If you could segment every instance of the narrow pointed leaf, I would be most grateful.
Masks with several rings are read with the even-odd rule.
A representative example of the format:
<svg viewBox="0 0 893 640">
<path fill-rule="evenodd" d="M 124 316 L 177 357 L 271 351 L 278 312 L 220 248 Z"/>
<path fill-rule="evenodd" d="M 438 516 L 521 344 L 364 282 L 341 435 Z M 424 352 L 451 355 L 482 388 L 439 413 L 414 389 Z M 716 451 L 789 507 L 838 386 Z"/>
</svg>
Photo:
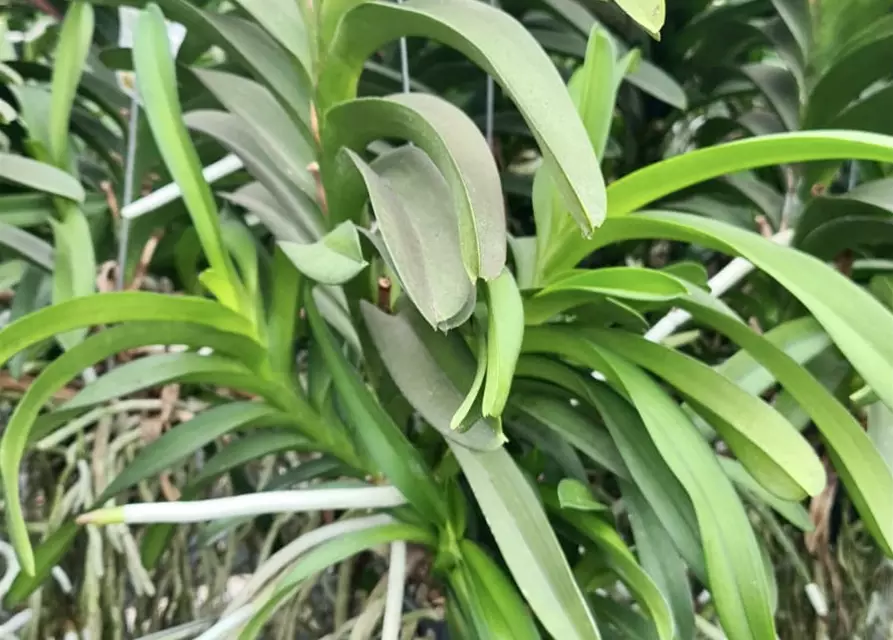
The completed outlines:
<svg viewBox="0 0 893 640">
<path fill-rule="evenodd" d="M 349 363 L 340 349 L 311 296 L 305 296 L 307 315 L 314 337 L 319 342 L 324 359 L 332 374 L 333 382 L 357 440 L 365 454 L 372 460 L 377 470 L 387 476 L 391 481 L 429 522 L 442 523 L 446 521 L 447 513 L 444 499 L 422 457 L 363 382 L 358 373 Z"/>
<path fill-rule="evenodd" d="M 59 41 L 54 58 L 51 93 L 52 97 L 48 129 L 49 156 L 55 165 L 64 169 L 69 165 L 68 143 L 69 139 L 69 124 L 79 80 L 84 68 L 92 41 L 94 24 L 94 11 L 92 5 L 84 1 L 78 0 L 69 4 L 59 37 Z"/>
<path fill-rule="evenodd" d="M 524 314 L 521 296 L 511 272 L 505 269 L 499 277 L 487 283 L 489 304 L 487 352 L 487 368 L 482 407 L 484 416 L 497 418 L 501 415 L 507 401 L 522 343 L 524 330 Z"/>
<path fill-rule="evenodd" d="M 691 587 L 684 562 L 655 512 L 635 486 L 624 484 L 622 490 L 640 564 L 662 592 L 671 610 L 678 639 L 695 637 L 694 604 L 691 592 Z"/>
<path fill-rule="evenodd" d="M 662 457 L 688 493 L 694 507 L 703 544 L 710 590 L 716 603 L 725 632 L 731 640 L 758 640 L 774 636 L 775 632 L 770 600 L 770 592 L 760 550 L 746 513 L 730 482 L 721 469 L 715 455 L 676 403 L 644 372 L 618 355 L 600 346 L 577 339 L 572 355 L 576 359 L 584 358 L 587 366 L 600 371 L 630 398 Z M 529 331 L 525 338 L 525 351 L 551 352 L 555 350 L 554 341 L 538 339 L 544 334 Z"/>
<path fill-rule="evenodd" d="M 502 449 L 488 452 L 473 451 L 450 441 L 450 446 L 468 481 L 506 563 L 523 595 L 543 625 L 553 637 L 571 639 L 597 639 L 601 637 L 587 604 L 575 580 L 539 500 L 529 482 L 506 451 Z"/>
<path fill-rule="evenodd" d="M 656 585 L 639 564 L 618 533 L 611 526 L 595 515 L 578 511 L 561 509 L 558 513 L 560 518 L 568 522 L 581 533 L 594 542 L 605 555 L 606 563 L 630 589 L 639 605 L 646 611 L 658 632 L 658 637 L 662 640 L 671 640 L 674 636 L 674 626 L 673 617 L 666 600 Z M 550 506 L 555 507 L 557 501 L 552 495 L 546 495 L 545 499 Z"/>
<path fill-rule="evenodd" d="M 810 444 L 775 411 L 761 400 L 748 394 L 698 360 L 626 332 L 587 329 L 580 332 L 598 344 L 621 350 L 628 359 L 660 376 L 692 400 L 696 411 L 709 418 L 738 457 L 766 489 L 780 497 L 793 500 L 822 492 L 826 482 L 825 470 Z"/>
<path fill-rule="evenodd" d="M 500 614 L 508 637 L 519 640 L 537 640 L 541 637 L 527 607 L 512 583 L 486 552 L 471 540 L 465 539 L 459 543 L 463 562 L 475 586 L 475 597 L 479 599 L 486 615 Z M 484 602 L 485 597 L 491 602 Z M 489 633 L 495 633 L 490 628 Z"/>
<path fill-rule="evenodd" d="M 144 108 L 156 143 L 167 168 L 178 185 L 211 267 L 223 278 L 229 289 L 221 292 L 225 297 L 224 304 L 237 307 L 246 303 L 240 299 L 240 288 L 234 268 L 223 246 L 217 209 L 211 190 L 201 173 L 201 163 L 183 122 L 177 87 L 173 61 L 170 56 L 169 45 L 164 17 L 157 5 L 151 4 L 141 14 L 136 32 L 133 54 L 137 81 Z"/>
<path fill-rule="evenodd" d="M 893 387 L 888 383 L 893 377 L 893 342 L 887 338 L 893 334 L 893 314 L 867 292 L 824 263 L 800 252 L 780 246 L 758 235 L 697 216 L 675 213 L 653 212 L 611 221 L 599 234 L 599 245 L 632 238 L 662 238 L 694 243 L 746 258 L 781 284 L 809 310 L 856 369 L 889 407 L 893 405 Z M 843 305 L 833 301 L 847 301 Z M 596 249 L 590 245 L 587 251 Z"/>
<path fill-rule="evenodd" d="M 0 180 L 11 182 L 53 195 L 57 195 L 78 202 L 83 202 L 85 198 L 84 190 L 78 180 L 66 172 L 50 165 L 21 156 L 12 154 L 0 153 Z"/>
</svg>

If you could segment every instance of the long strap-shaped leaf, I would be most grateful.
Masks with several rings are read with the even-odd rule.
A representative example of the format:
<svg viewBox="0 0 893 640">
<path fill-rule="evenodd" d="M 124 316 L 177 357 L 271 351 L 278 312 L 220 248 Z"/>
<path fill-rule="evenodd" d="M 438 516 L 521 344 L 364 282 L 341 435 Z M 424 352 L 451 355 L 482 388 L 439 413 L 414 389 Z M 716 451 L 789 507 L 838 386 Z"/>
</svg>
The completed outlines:
<svg viewBox="0 0 893 640">
<path fill-rule="evenodd" d="M 770 591 L 760 550 L 746 513 L 731 483 L 723 472 L 714 454 L 677 404 L 643 371 L 612 351 L 579 339 L 575 359 L 585 358 L 586 366 L 602 371 L 617 388 L 626 393 L 640 415 L 648 433 L 667 464 L 686 490 L 694 506 L 703 544 L 710 589 L 715 601 L 726 633 L 731 640 L 758 640 L 775 637 L 774 623 L 770 604 Z M 536 335 L 529 331 L 525 339 L 525 351 L 551 352 L 553 348 L 548 342 L 532 342 Z"/>
<path fill-rule="evenodd" d="M 893 161 L 893 137 L 857 131 L 833 130 L 820 130 L 767 135 L 740 140 L 679 155 L 636 171 L 614 182 L 608 191 L 608 215 L 613 218 L 630 213 L 648 204 L 694 184 L 737 171 L 781 164 L 827 159 L 860 159 L 887 162 Z M 559 245 L 549 254 L 555 257 L 546 275 L 555 274 L 573 267 L 585 256 L 603 243 L 601 234 L 591 243 L 570 233 L 554 241 Z"/>
<path fill-rule="evenodd" d="M 717 250 L 744 257 L 783 285 L 810 311 L 865 380 L 889 407 L 893 407 L 893 333 L 893 314 L 867 292 L 821 261 L 795 250 L 779 246 L 756 234 L 698 216 L 666 212 L 650 212 L 608 221 L 598 235 L 597 246 L 630 239 L 661 238 L 697 243 Z"/>
<path fill-rule="evenodd" d="M 0 153 L 0 180 L 8 181 L 40 191 L 79 202 L 85 201 L 85 194 L 83 187 L 73 176 L 51 165 L 18 155 Z"/>
<path fill-rule="evenodd" d="M 589 340 L 622 352 L 627 359 L 663 378 L 691 400 L 695 409 L 712 423 L 742 462 L 766 489 L 784 499 L 797 500 L 803 498 L 803 492 L 815 496 L 825 487 L 826 472 L 810 444 L 777 412 L 761 400 L 747 393 L 703 363 L 679 352 L 627 332 L 612 330 L 585 329 L 579 331 Z M 564 352 L 565 357 L 572 357 L 572 353 Z"/>
<path fill-rule="evenodd" d="M 887 554 L 893 556 L 893 474 L 862 427 L 850 413 L 808 370 L 801 366 L 783 351 L 739 321 L 691 297 L 678 303 L 695 317 L 722 332 L 744 349 L 771 372 L 791 396 L 798 401 L 820 431 L 827 444 L 835 466 L 866 525 Z"/>
<path fill-rule="evenodd" d="M 599 165 L 581 121 L 552 62 L 522 25 L 507 14 L 475 0 L 411 0 L 399 5 L 377 0 L 356 6 L 342 20 L 330 45 L 328 57 L 338 63 L 328 65 L 322 74 L 319 87 L 320 104 L 326 109 L 354 97 L 365 60 L 383 45 L 402 36 L 418 36 L 431 38 L 459 50 L 494 78 L 514 101 L 536 137 L 551 175 L 568 208 L 586 235 L 602 222 L 605 214 L 604 184 Z"/>
<path fill-rule="evenodd" d="M 114 327 L 88 338 L 48 365 L 30 386 L 18 404 L 0 440 L 0 472 L 8 501 L 6 516 L 13 544 L 25 571 L 32 575 L 34 568 L 34 559 L 19 497 L 19 473 L 21 462 L 31 430 L 40 410 L 56 391 L 86 368 L 107 357 L 124 349 L 133 348 L 157 340 L 155 330 L 163 330 L 165 338 L 188 344 L 213 344 L 224 350 L 246 347 L 245 340 L 236 335 L 228 334 L 196 324 L 178 323 L 161 323 L 155 327 L 148 323 L 125 324 Z M 59 307 L 51 307 L 47 310 L 55 310 Z M 0 332 L 1 340 L 5 332 Z"/>
<path fill-rule="evenodd" d="M 577 584 L 537 495 L 527 479 L 504 449 L 486 452 L 472 450 L 448 441 L 469 483 L 505 561 L 523 595 L 541 622 L 553 637 L 571 640 L 601 638 L 587 604 Z"/>
<path fill-rule="evenodd" d="M 334 384 L 357 439 L 379 472 L 385 474 L 415 508 L 432 524 L 443 524 L 447 517 L 446 503 L 423 459 L 394 421 L 364 384 L 358 373 L 350 364 L 337 344 L 331 331 L 320 314 L 312 295 L 305 295 L 307 315 L 312 332 L 319 344 L 323 357 L 331 372 Z"/>
<path fill-rule="evenodd" d="M 135 36 L 133 55 L 137 80 L 151 130 L 165 164 L 180 189 L 214 276 L 208 280 L 221 302 L 232 308 L 243 310 L 249 318 L 253 316 L 249 301 L 243 297 L 242 287 L 229 255 L 224 247 L 216 204 L 211 189 L 202 175 L 200 160 L 184 124 L 177 90 L 174 63 L 170 56 L 167 29 L 162 12 L 156 4 L 150 4 L 141 14 Z"/>
</svg>

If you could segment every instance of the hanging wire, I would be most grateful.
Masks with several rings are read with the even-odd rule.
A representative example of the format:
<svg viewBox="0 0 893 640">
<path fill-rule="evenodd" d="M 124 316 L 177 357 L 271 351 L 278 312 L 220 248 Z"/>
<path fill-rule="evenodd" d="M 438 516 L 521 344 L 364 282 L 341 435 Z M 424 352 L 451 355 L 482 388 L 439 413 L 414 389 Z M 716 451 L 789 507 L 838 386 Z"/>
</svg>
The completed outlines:
<svg viewBox="0 0 893 640">
<path fill-rule="evenodd" d="M 401 37 L 399 43 L 399 48 L 401 69 L 402 89 L 403 93 L 410 93 L 411 89 L 410 84 L 410 76 L 408 54 L 407 37 Z M 397 0 L 397 4 L 403 4 L 404 0 Z"/>
<path fill-rule="evenodd" d="M 494 124 L 495 102 L 495 91 L 496 89 L 494 80 L 492 76 L 488 75 L 486 79 L 485 114 L 485 135 L 488 145 L 492 152 L 494 144 Z M 490 5 L 495 8 L 499 8 L 498 0 L 489 0 Z"/>
</svg>

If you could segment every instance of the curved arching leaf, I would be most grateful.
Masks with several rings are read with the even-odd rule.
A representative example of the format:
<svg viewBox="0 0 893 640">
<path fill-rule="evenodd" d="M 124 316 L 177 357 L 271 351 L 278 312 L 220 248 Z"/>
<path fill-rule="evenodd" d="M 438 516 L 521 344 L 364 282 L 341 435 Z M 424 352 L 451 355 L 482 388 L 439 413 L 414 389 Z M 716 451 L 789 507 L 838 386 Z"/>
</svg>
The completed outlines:
<svg viewBox="0 0 893 640">
<path fill-rule="evenodd" d="M 32 575 L 34 571 L 34 559 L 19 497 L 19 469 L 31 429 L 42 407 L 56 391 L 85 369 L 111 354 L 158 340 L 154 334 L 155 328 L 166 329 L 164 336 L 190 343 L 205 344 L 209 341 L 224 349 L 245 348 L 246 343 L 243 337 L 183 320 L 179 323 L 163 323 L 154 328 L 148 323 L 123 324 L 101 332 L 84 340 L 48 365 L 30 386 L 18 404 L 0 440 L 0 472 L 9 502 L 6 509 L 6 516 L 13 544 L 25 571 Z M 81 298 L 69 303 L 50 307 L 27 316 L 0 332 L 0 340 L 5 333 L 15 335 L 14 328 L 28 326 L 28 321 L 37 316 L 45 315 L 85 299 Z M 0 353 L 0 362 L 7 360 Z M 14 349 L 17 342 L 11 341 Z"/>
<path fill-rule="evenodd" d="M 570 334 L 562 350 L 577 360 L 585 360 L 586 366 L 601 371 L 618 390 L 627 395 L 639 414 L 661 456 L 687 492 L 694 506 L 703 545 L 710 588 L 726 634 L 732 640 L 757 640 L 774 637 L 775 627 L 770 602 L 770 590 L 759 546 L 743 506 L 712 451 L 677 404 L 644 372 L 613 351 Z M 525 336 L 524 352 L 553 353 L 558 346 L 540 330 L 530 330 Z"/>
<path fill-rule="evenodd" d="M 872 296 L 833 268 L 809 255 L 774 243 L 757 234 L 748 232 L 714 221 L 690 215 L 667 212 L 649 212 L 611 220 L 601 230 L 596 241 L 586 248 L 589 252 L 600 246 L 627 239 L 660 238 L 696 243 L 720 251 L 744 257 L 788 289 L 813 315 L 856 369 L 887 405 L 893 407 L 893 387 L 888 383 L 893 377 L 893 328 L 893 314 Z"/>
<path fill-rule="evenodd" d="M 72 200 L 79 203 L 85 200 L 85 191 L 78 180 L 66 172 L 51 165 L 22 156 L 13 154 L 0 153 L 0 180 L 8 181 L 40 191 Z"/>
<path fill-rule="evenodd" d="M 414 143 L 428 155 L 447 181 L 456 212 L 463 263 L 471 279 L 483 278 L 488 280 L 498 276 L 506 260 L 506 244 L 505 211 L 498 169 L 484 137 L 471 119 L 463 111 L 439 97 L 422 94 L 399 94 L 383 98 L 363 98 L 339 104 L 326 112 L 323 145 L 330 157 L 343 146 L 361 154 L 370 142 L 382 138 L 401 138 Z M 336 220 L 355 216 L 352 205 L 338 197 L 338 185 L 330 181 L 330 205 Z M 348 209 L 339 212 L 339 205 Z"/>
<path fill-rule="evenodd" d="M 689 398 L 696 411 L 714 425 L 738 457 L 767 490 L 785 499 L 795 500 L 820 493 L 826 484 L 825 470 L 810 444 L 782 416 L 761 400 L 745 392 L 705 364 L 681 353 L 624 331 L 585 328 L 572 330 L 577 334 L 597 344 L 621 351 L 627 359 L 661 377 Z M 530 330 L 544 333 L 543 341 L 554 335 L 556 350 L 561 349 L 558 331 L 541 327 Z M 562 351 L 564 357 L 573 357 L 572 352 Z"/>
<path fill-rule="evenodd" d="M 328 64 L 320 79 L 319 92 L 321 104 L 326 108 L 355 97 L 357 85 L 365 60 L 383 45 L 402 36 L 422 36 L 441 42 L 460 51 L 493 77 L 513 100 L 529 125 L 541 148 L 548 171 L 563 197 L 566 206 L 587 236 L 601 223 L 605 214 L 604 184 L 599 165 L 580 119 L 552 62 L 522 25 L 510 16 L 486 4 L 472 0 L 411 0 L 401 5 L 376 0 L 356 6 L 343 18 L 328 51 Z"/>
</svg>

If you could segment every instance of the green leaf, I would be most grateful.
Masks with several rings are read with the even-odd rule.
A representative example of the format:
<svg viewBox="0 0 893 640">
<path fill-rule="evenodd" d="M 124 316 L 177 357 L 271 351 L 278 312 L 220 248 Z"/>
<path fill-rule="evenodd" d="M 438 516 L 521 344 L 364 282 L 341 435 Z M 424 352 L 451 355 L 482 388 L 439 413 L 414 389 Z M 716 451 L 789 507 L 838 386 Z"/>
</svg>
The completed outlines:
<svg viewBox="0 0 893 640">
<path fill-rule="evenodd" d="M 573 74 L 568 85 L 568 90 L 580 114 L 597 157 L 602 158 L 610 134 L 617 92 L 606 89 L 606 79 L 616 79 L 617 53 L 613 38 L 595 24 L 590 33 L 584 64 Z"/>
<path fill-rule="evenodd" d="M 665 0 L 615 0 L 618 6 L 651 34 L 658 34 L 664 23 L 665 19 Z"/>
<path fill-rule="evenodd" d="M 629 479 L 629 472 L 610 436 L 601 425 L 581 411 L 571 406 L 569 402 L 547 395 L 522 392 L 523 380 L 518 382 L 519 393 L 511 399 L 510 407 L 519 411 L 533 419 L 544 428 L 552 431 L 598 465 L 623 479 Z M 519 361 L 517 372 L 518 378 L 533 377 L 537 373 L 548 379 L 547 371 L 550 364 L 561 364 L 533 356 L 524 355 Z"/>
<path fill-rule="evenodd" d="M 583 378 L 572 372 L 561 377 L 576 376 L 568 380 L 562 380 L 564 387 L 571 385 L 580 389 L 580 399 L 594 407 L 601 416 L 628 471 L 624 479 L 631 479 L 660 519 L 681 555 L 692 570 L 699 578 L 704 579 L 707 574 L 704 564 L 704 553 L 698 530 L 698 522 L 690 500 L 683 487 L 649 435 L 647 427 L 629 404 L 606 386 Z"/>
<path fill-rule="evenodd" d="M 278 246 L 298 270 L 312 280 L 329 285 L 341 285 L 351 280 L 368 266 L 368 261 L 364 260 L 356 227 L 351 221 L 344 221 L 320 240 L 312 244 L 302 244 L 290 242 L 279 242 Z"/>
<path fill-rule="evenodd" d="M 468 278 L 462 263 L 457 232 L 449 202 L 447 185 L 434 164 L 421 150 L 408 145 L 380 157 L 371 168 L 352 152 L 348 152 L 348 157 L 364 181 L 392 266 L 408 295 L 423 316 L 432 326 L 442 330 L 453 328 L 465 322 L 471 315 L 476 298 L 474 285 Z"/>
<path fill-rule="evenodd" d="M 476 335 L 477 347 L 476 359 L 477 363 L 475 374 L 470 387 L 460 405 L 456 410 L 450 422 L 450 428 L 454 430 L 465 430 L 469 425 L 467 419 L 472 412 L 479 398 L 480 391 L 483 385 L 487 368 L 487 341 L 486 334 L 479 330 Z M 477 415 L 482 412 L 479 405 L 475 413 L 471 418 L 476 421 Z"/>
<path fill-rule="evenodd" d="M 886 465 L 861 426 L 844 406 L 814 377 L 789 356 L 737 319 L 695 299 L 691 299 L 678 303 L 703 321 L 717 328 L 748 351 L 777 378 L 786 391 L 800 404 L 822 434 L 835 467 L 869 531 L 887 553 L 893 553 L 893 505 L 888 498 L 893 490 L 893 473 Z"/>
<path fill-rule="evenodd" d="M 3 599 L 3 603 L 6 608 L 12 609 L 25 602 L 31 594 L 43 585 L 49 577 L 53 568 L 57 566 L 64 556 L 73 545 L 77 535 L 82 529 L 72 521 L 64 524 L 58 529 L 51 533 L 38 547 L 34 557 L 34 569 L 31 573 L 21 572 L 14 579 Z"/>
<path fill-rule="evenodd" d="M 484 417 L 500 417 L 508 399 L 523 338 L 524 328 L 524 311 L 521 296 L 511 272 L 505 269 L 499 277 L 487 283 L 489 313 L 488 317 L 487 348 L 487 371 L 483 394 L 482 408 Z"/>
<path fill-rule="evenodd" d="M 764 489 L 744 468 L 739 462 L 720 455 L 718 459 L 726 474 L 742 493 L 768 505 L 792 524 L 802 531 L 806 532 L 814 530 L 814 526 L 805 508 L 799 503 L 779 499 Z"/>
<path fill-rule="evenodd" d="M 350 365 L 322 317 L 312 296 L 305 296 L 307 315 L 312 333 L 319 343 L 323 357 L 332 375 L 334 384 L 347 418 L 362 449 L 373 462 L 377 470 L 386 475 L 416 509 L 431 523 L 443 524 L 447 517 L 446 504 L 442 494 L 420 454 L 365 385 L 356 370 Z"/>
<path fill-rule="evenodd" d="M 269 161 L 282 167 L 285 174 L 293 179 L 300 178 L 302 188 L 312 195 L 314 186 L 306 166 L 316 158 L 310 132 L 304 123 L 296 123 L 277 101 L 271 92 L 261 84 L 238 75 L 210 69 L 193 69 L 193 73 L 224 107 L 235 116 L 258 138 L 258 142 L 270 156 Z"/>
<path fill-rule="evenodd" d="M 280 396 L 289 393 L 289 389 L 282 389 L 260 377 L 247 366 L 229 357 L 218 355 L 202 355 L 193 352 L 160 354 L 141 358 L 117 367 L 84 387 L 76 396 L 61 406 L 59 411 L 65 411 L 85 408 L 155 386 L 159 386 L 173 382 L 197 382 L 235 388 L 267 397 L 278 391 Z M 189 336 L 193 344 L 208 344 L 208 340 L 202 340 L 199 334 Z M 167 327 L 157 327 L 147 323 L 143 328 L 154 333 Z M 193 332 L 202 331 L 209 335 L 208 330 L 192 325 Z M 233 381 L 245 381 L 245 386 L 236 386 Z M 183 329 L 174 328 L 175 333 L 184 334 Z M 168 342 L 172 339 L 165 333 L 163 341 Z M 208 336 L 213 342 L 215 337 Z"/>
<path fill-rule="evenodd" d="M 673 616 L 665 599 L 656 585 L 640 566 L 620 536 L 611 526 L 595 515 L 578 511 L 557 508 L 556 511 L 559 517 L 567 522 L 596 544 L 605 555 L 606 563 L 630 589 L 639 605 L 647 611 L 658 632 L 658 636 L 663 640 L 671 640 L 674 636 L 674 627 Z M 544 498 L 548 505 L 554 509 L 558 506 L 558 500 L 549 490 L 543 490 Z"/>
<path fill-rule="evenodd" d="M 309 34 L 300 10 L 297 4 L 291 0 L 235 0 L 240 5 L 286 49 L 298 60 L 305 71 L 309 74 L 312 70 Z"/>
<path fill-rule="evenodd" d="M 163 321 L 192 323 L 218 331 L 234 334 L 243 338 L 247 345 L 254 341 L 252 327 L 245 318 L 215 302 L 205 299 L 187 296 L 176 297 L 146 292 L 114 292 L 83 297 L 37 311 L 14 322 L 0 330 L 0 363 L 4 363 L 14 354 L 34 344 L 70 330 L 105 324 L 134 321 Z M 256 357 L 259 352 L 256 347 L 242 352 L 245 356 L 244 361 L 257 365 Z"/>
<path fill-rule="evenodd" d="M 329 47 L 329 57 L 339 62 L 325 69 L 320 79 L 319 92 L 321 104 L 330 106 L 355 97 L 357 85 L 365 60 L 387 43 L 403 36 L 430 37 L 460 51 L 495 79 L 515 102 L 540 145 L 548 171 L 563 197 L 567 207 L 587 236 L 603 221 L 605 209 L 604 185 L 597 159 L 562 81 L 552 62 L 522 25 L 510 16 L 485 4 L 471 0 L 458 0 L 446 3 L 439 0 L 412 0 L 400 5 L 379 1 L 366 2 L 352 9 L 343 19 Z"/>
<path fill-rule="evenodd" d="M 74 204 L 67 201 L 56 201 L 61 220 L 51 220 L 51 224 L 56 252 L 53 276 L 53 304 L 57 305 L 73 298 L 92 294 L 95 289 L 96 266 L 94 250 L 90 227 L 83 213 Z M 84 338 L 84 332 L 71 332 L 56 337 L 66 350 Z"/>
<path fill-rule="evenodd" d="M 620 349 L 627 359 L 661 377 L 686 396 L 696 411 L 716 428 L 738 458 L 767 490 L 784 499 L 794 500 L 820 493 L 826 484 L 826 471 L 810 444 L 777 412 L 758 398 L 744 392 L 733 383 L 698 360 L 635 335 L 615 330 L 606 331 L 586 328 L 574 330 L 575 334 L 603 346 Z M 540 342 L 553 338 L 557 343 L 568 336 L 559 334 L 539 335 Z M 561 347 L 556 346 L 566 357 L 573 357 L 571 346 Z M 579 340 L 569 341 L 579 348 Z M 534 331 L 545 332 L 543 327 Z"/>
<path fill-rule="evenodd" d="M 893 471 L 893 412 L 881 403 L 873 403 L 866 408 L 867 433 L 882 458 L 889 468 Z"/>
<path fill-rule="evenodd" d="M 506 261 L 505 210 L 498 169 L 485 139 L 473 121 L 462 110 L 436 96 L 414 93 L 396 95 L 385 98 L 364 98 L 340 104 L 326 112 L 323 145 L 330 165 L 335 154 L 342 146 L 361 153 L 369 143 L 379 138 L 399 138 L 413 142 L 429 156 L 447 182 L 454 209 L 458 214 L 459 243 L 465 268 L 472 281 L 480 277 L 489 280 L 498 276 Z M 351 217 L 356 220 L 353 204 L 337 196 L 337 185 L 329 181 L 330 207 L 336 219 Z M 449 218 L 455 220 L 455 212 Z"/>
<path fill-rule="evenodd" d="M 855 131 L 826 130 L 794 132 L 744 139 L 682 154 L 636 171 L 612 183 L 608 191 L 608 210 L 610 216 L 621 216 L 669 194 L 702 181 L 728 173 L 771 165 L 827 159 L 848 159 L 852 158 L 888 162 L 893 161 L 893 137 Z"/>
<path fill-rule="evenodd" d="M 642 567 L 660 589 L 671 610 L 678 638 L 695 638 L 694 606 L 689 580 L 684 562 L 657 515 L 639 490 L 634 485 L 622 484 L 621 488 L 636 546 L 636 552 Z"/>
<path fill-rule="evenodd" d="M 136 76 L 145 111 L 156 143 L 167 168 L 179 187 L 211 268 L 226 286 L 216 292 L 224 304 L 232 308 L 250 312 L 247 300 L 243 299 L 242 288 L 228 254 L 223 245 L 217 209 L 211 190 L 201 173 L 201 162 L 184 125 L 178 96 L 174 65 L 169 52 L 169 44 L 164 16 L 156 4 L 150 4 L 140 15 L 136 32 L 133 52 Z"/>
<path fill-rule="evenodd" d="M 514 640 L 537 640 L 541 637 L 527 607 L 514 585 L 484 550 L 471 540 L 463 539 L 459 544 L 462 561 L 471 577 L 475 595 L 487 615 L 500 615 L 507 634 L 505 637 Z M 490 629 L 489 634 L 495 633 Z M 498 637 L 491 635 L 487 637 Z"/>
<path fill-rule="evenodd" d="M 273 425 L 286 422 L 289 418 L 272 407 L 257 402 L 231 402 L 208 410 L 166 432 L 159 438 L 140 450 L 138 454 L 104 490 L 94 503 L 99 506 L 123 491 L 146 479 L 174 466 L 217 438 L 234 430 L 266 424 Z"/>
<path fill-rule="evenodd" d="M 606 511 L 610 508 L 594 499 L 588 486 L 577 480 L 566 478 L 559 482 L 557 490 L 557 499 L 561 509 L 569 509 L 583 511 Z"/>
<path fill-rule="evenodd" d="M 746 513 L 731 484 L 723 472 L 713 452 L 675 402 L 644 372 L 608 349 L 579 339 L 566 345 L 571 357 L 586 360 L 586 366 L 600 371 L 630 398 L 658 451 L 688 494 L 694 507 L 703 545 L 710 588 L 726 633 L 730 640 L 757 640 L 774 637 L 774 623 L 770 604 L 770 592 L 759 547 Z M 555 351 L 559 346 L 552 341 L 532 342 L 545 334 L 538 331 L 527 331 L 524 351 Z"/>
<path fill-rule="evenodd" d="M 779 324 L 763 335 L 765 339 L 784 352 L 798 364 L 804 364 L 811 361 L 831 345 L 830 337 L 812 317 L 807 316 Z M 742 349 L 714 368 L 717 372 L 736 383 L 740 388 L 754 395 L 761 395 L 776 382 L 775 376 L 768 370 L 746 349 Z"/>
<path fill-rule="evenodd" d="M 893 387 L 888 383 L 893 377 L 893 342 L 885 338 L 893 333 L 893 315 L 867 292 L 850 281 L 833 268 L 810 256 L 778 245 L 758 235 L 696 216 L 663 212 L 652 212 L 611 221 L 601 230 L 598 239 L 599 244 L 608 244 L 615 241 L 657 237 L 698 244 L 717 250 L 744 257 L 779 282 L 807 308 L 828 333 L 853 366 L 888 406 L 893 406 Z M 587 251 L 596 250 L 590 246 Z"/>
<path fill-rule="evenodd" d="M 593 270 L 575 270 L 550 283 L 536 297 L 547 297 L 551 294 L 559 292 L 579 291 L 640 301 L 669 301 L 687 293 L 689 288 L 679 282 L 676 277 L 660 271 L 635 267 L 607 267 Z"/>
<path fill-rule="evenodd" d="M 136 323 L 116 326 L 88 338 L 48 365 L 28 388 L 11 417 L 0 442 L 0 466 L 5 492 L 10 501 L 6 510 L 7 522 L 14 547 L 26 572 L 34 573 L 34 559 L 19 497 L 19 470 L 32 427 L 42 407 L 55 393 L 83 370 L 104 358 L 121 350 L 144 345 L 159 338 L 153 333 L 158 329 L 166 330 L 163 335 L 167 338 L 191 343 L 208 341 L 220 344 L 224 349 L 238 345 L 244 349 L 245 341 L 209 326 L 163 323 L 156 325 Z M 32 318 L 51 314 L 68 305 L 56 305 L 34 313 L 10 325 L 0 333 L 14 336 L 16 327 L 27 326 Z M 7 359 L 0 354 L 0 363 Z M 12 354 L 16 344 L 12 339 Z"/>
<path fill-rule="evenodd" d="M 414 525 L 399 523 L 392 523 L 345 534 L 315 547 L 301 556 L 292 568 L 277 582 L 276 589 L 268 601 L 258 608 L 257 612 L 241 633 L 240 640 L 249 640 L 255 638 L 265 623 L 286 597 L 290 595 L 304 580 L 325 569 L 367 549 L 397 541 L 403 541 L 432 547 L 436 546 L 436 539 L 426 530 Z"/>
<path fill-rule="evenodd" d="M 601 637 L 591 613 L 569 567 L 556 537 L 533 488 L 507 452 L 502 449 L 487 452 L 473 451 L 450 441 L 450 447 L 463 470 L 505 561 L 520 590 L 543 625 L 553 637 L 572 639 L 596 639 Z"/>
<path fill-rule="evenodd" d="M 273 202 L 264 202 L 264 207 L 258 207 L 258 200 L 265 200 L 256 190 L 241 191 L 230 200 L 255 212 L 279 239 L 293 241 L 310 242 L 324 235 L 325 225 L 313 194 L 315 188 L 308 172 L 293 173 L 272 160 L 271 153 L 262 143 L 262 139 L 243 118 L 221 111 L 201 109 L 184 114 L 184 122 L 188 128 L 211 137 L 243 160 L 248 172 L 272 194 Z"/>
<path fill-rule="evenodd" d="M 0 222 L 0 243 L 45 270 L 52 272 L 54 267 L 54 254 L 53 247 L 38 237 L 19 228 Z"/>
<path fill-rule="evenodd" d="M 68 173 L 51 165 L 14 154 L 0 153 L 0 179 L 77 202 L 83 202 L 85 198 L 85 192 L 79 181 Z"/>
<path fill-rule="evenodd" d="M 69 123 L 80 77 L 83 71 L 92 41 L 94 25 L 94 13 L 92 5 L 85 1 L 77 0 L 70 4 L 63 21 L 54 58 L 51 93 L 52 97 L 48 129 L 49 157 L 56 166 L 62 169 L 67 169 L 69 165 L 68 139 L 69 135 Z"/>
<path fill-rule="evenodd" d="M 474 375 L 475 367 L 473 360 L 459 337 L 454 335 L 446 336 L 419 322 L 413 323 L 409 311 L 405 310 L 395 316 L 390 316 L 369 303 L 362 302 L 361 310 L 373 342 L 388 372 L 401 393 L 422 416 L 448 440 L 454 440 L 472 449 L 491 450 L 500 447 L 505 438 L 488 421 L 478 418 L 465 430 L 453 431 L 451 422 L 463 400 L 461 389 L 468 387 Z"/>
</svg>

